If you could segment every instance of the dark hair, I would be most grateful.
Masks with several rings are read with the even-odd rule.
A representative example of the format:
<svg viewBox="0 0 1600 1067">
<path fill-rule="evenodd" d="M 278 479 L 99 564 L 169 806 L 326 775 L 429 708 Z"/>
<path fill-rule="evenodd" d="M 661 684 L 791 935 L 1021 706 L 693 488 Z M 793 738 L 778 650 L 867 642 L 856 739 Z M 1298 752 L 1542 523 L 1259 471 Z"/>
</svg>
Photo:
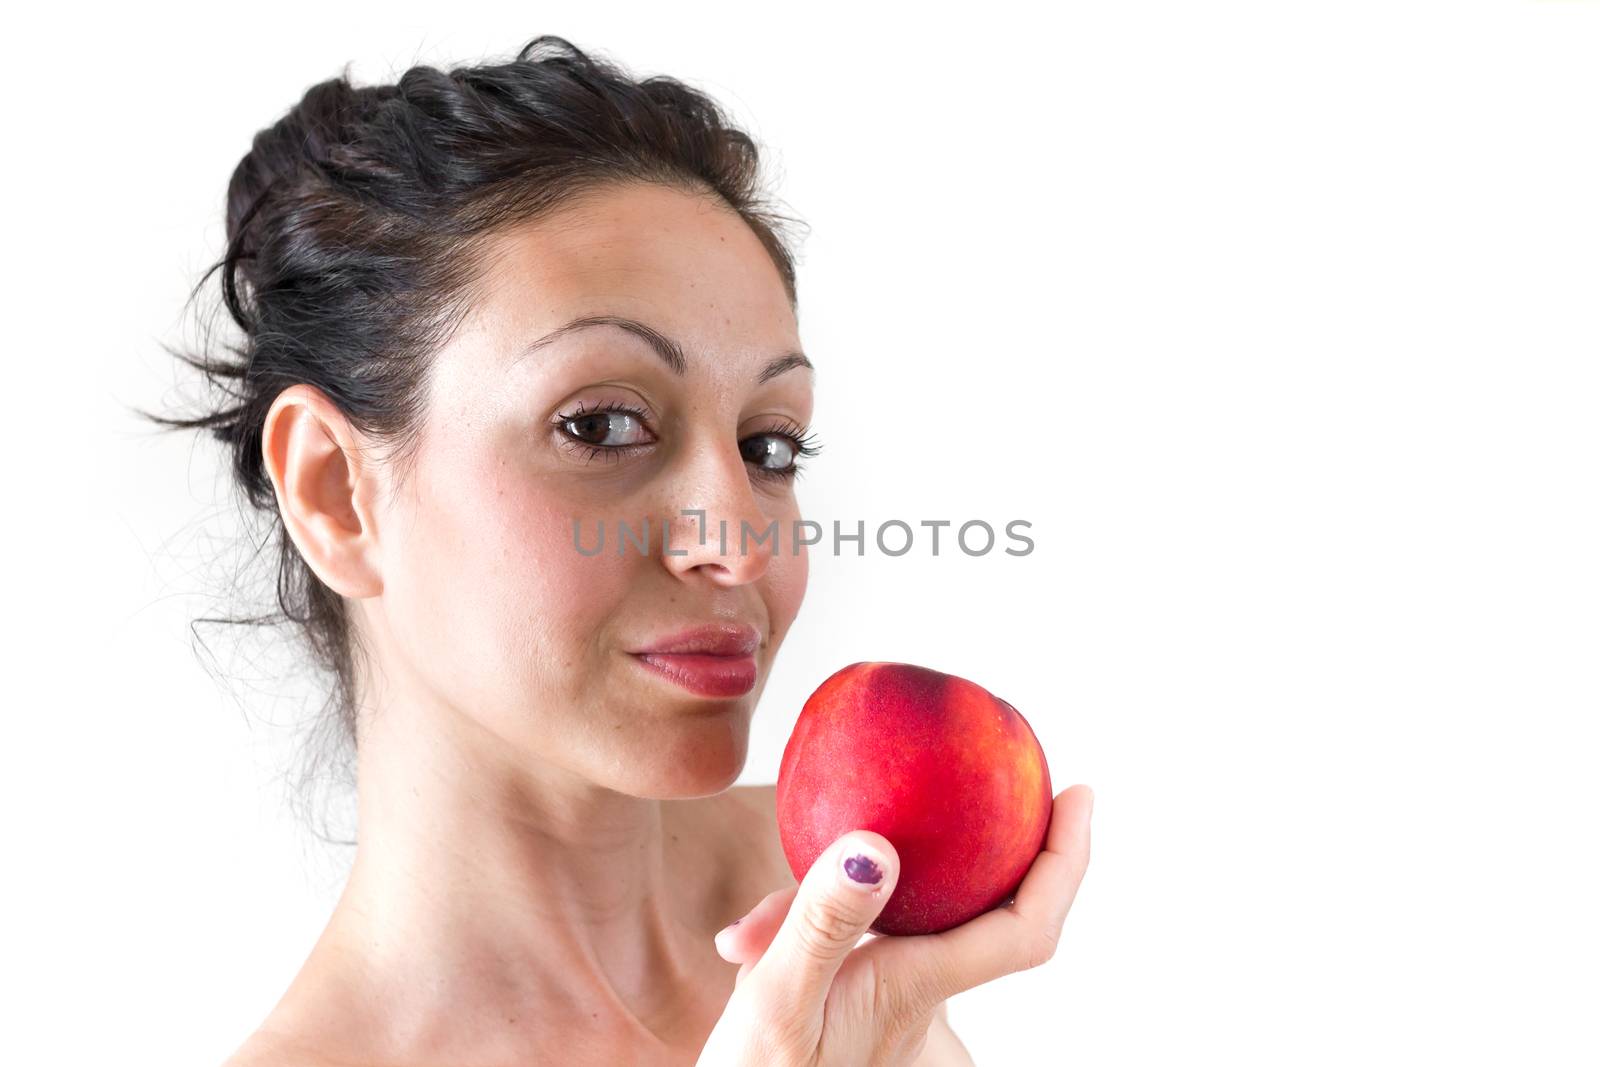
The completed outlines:
<svg viewBox="0 0 1600 1067">
<path fill-rule="evenodd" d="M 266 415 L 279 392 L 300 382 L 314 387 L 386 452 L 403 482 L 414 461 L 431 357 L 467 312 L 481 266 L 474 252 L 494 230 L 543 217 L 580 195 L 622 183 L 655 183 L 720 198 L 746 221 L 767 249 L 795 306 L 797 279 L 783 224 L 797 221 L 770 210 L 760 191 L 758 148 L 707 95 L 665 75 L 639 80 L 555 35 L 534 38 L 509 62 L 452 68 L 411 67 L 394 84 L 354 87 L 345 74 L 312 86 L 286 115 L 258 133 L 227 185 L 225 254 L 203 275 L 190 300 L 220 271 L 221 300 L 244 341 L 224 347 L 234 358 L 191 356 L 164 345 L 169 353 L 200 371 L 223 402 L 192 419 L 138 413 L 166 428 L 204 429 L 228 447 L 236 488 L 266 522 L 277 546 L 276 614 L 195 620 L 238 626 L 291 622 L 334 683 L 322 712 L 353 753 L 356 736 L 356 641 L 341 598 L 312 573 L 283 527 L 260 445 Z"/>
</svg>

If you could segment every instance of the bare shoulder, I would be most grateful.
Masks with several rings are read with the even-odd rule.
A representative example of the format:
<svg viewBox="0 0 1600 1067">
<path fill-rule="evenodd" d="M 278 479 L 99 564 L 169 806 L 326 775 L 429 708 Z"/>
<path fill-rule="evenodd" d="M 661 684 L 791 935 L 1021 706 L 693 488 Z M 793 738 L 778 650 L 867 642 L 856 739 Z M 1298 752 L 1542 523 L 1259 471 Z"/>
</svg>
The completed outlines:
<svg viewBox="0 0 1600 1067">
<path fill-rule="evenodd" d="M 242 1044 L 221 1067 L 358 1067 L 351 1062 L 332 1058 L 315 1050 L 304 1042 L 268 1025 L 263 1025 Z"/>
<path fill-rule="evenodd" d="M 762 894 L 797 884 L 783 851 L 776 819 L 775 784 L 733 786 L 725 794 L 731 802 L 737 824 L 734 830 L 744 848 L 754 857 L 754 873 L 758 882 L 766 886 Z"/>
<path fill-rule="evenodd" d="M 775 784 L 759 784 L 735 786 L 726 791 L 726 795 L 752 810 L 763 813 L 775 820 Z"/>
<path fill-rule="evenodd" d="M 969 1051 L 950 1026 L 946 1004 L 941 1002 L 931 1023 L 923 1050 L 914 1063 L 913 1067 L 974 1067 L 974 1062 Z"/>
</svg>

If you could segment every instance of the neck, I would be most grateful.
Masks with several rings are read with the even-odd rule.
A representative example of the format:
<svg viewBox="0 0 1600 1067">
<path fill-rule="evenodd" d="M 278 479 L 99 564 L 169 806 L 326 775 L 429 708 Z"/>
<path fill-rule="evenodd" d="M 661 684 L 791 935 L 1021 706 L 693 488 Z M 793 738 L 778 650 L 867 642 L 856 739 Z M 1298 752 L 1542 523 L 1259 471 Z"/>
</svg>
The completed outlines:
<svg viewBox="0 0 1600 1067">
<path fill-rule="evenodd" d="M 388 701 L 369 721 L 358 748 L 359 842 L 350 879 L 313 957 L 324 956 L 351 999 L 324 1005 L 325 1018 L 362 1016 L 366 1043 L 405 1053 L 459 1051 L 464 1035 L 499 1035 L 496 1047 L 511 1051 L 519 1020 L 574 1018 L 642 1028 L 644 1037 L 669 1031 L 681 997 L 714 949 L 692 866 L 701 862 L 677 822 L 678 802 L 634 797 L 598 786 L 561 766 L 532 760 L 448 709 Z"/>
</svg>

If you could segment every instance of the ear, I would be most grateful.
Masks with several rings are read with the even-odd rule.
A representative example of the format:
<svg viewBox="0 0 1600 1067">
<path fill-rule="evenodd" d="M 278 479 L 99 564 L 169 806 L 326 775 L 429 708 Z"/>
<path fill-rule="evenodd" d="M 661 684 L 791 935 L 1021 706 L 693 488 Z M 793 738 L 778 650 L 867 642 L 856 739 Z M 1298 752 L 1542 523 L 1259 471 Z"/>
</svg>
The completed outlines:
<svg viewBox="0 0 1600 1067">
<path fill-rule="evenodd" d="M 346 597 L 359 599 L 378 595 L 382 590 L 376 523 L 381 473 L 365 452 L 366 442 L 325 394 L 309 385 L 298 384 L 285 389 L 272 403 L 263 426 L 262 445 L 264 462 L 275 488 L 279 512 L 287 531 L 311 570 L 331 589 Z"/>
</svg>

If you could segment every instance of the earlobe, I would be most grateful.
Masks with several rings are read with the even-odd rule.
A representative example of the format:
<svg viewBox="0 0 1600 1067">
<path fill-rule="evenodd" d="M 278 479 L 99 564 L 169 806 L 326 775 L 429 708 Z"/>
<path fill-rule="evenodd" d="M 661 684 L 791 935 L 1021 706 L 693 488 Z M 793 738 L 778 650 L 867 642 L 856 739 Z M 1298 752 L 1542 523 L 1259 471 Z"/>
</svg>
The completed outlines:
<svg viewBox="0 0 1600 1067">
<path fill-rule="evenodd" d="M 373 480 L 378 472 L 361 460 L 361 437 L 325 395 L 309 385 L 294 385 L 277 396 L 267 415 L 262 434 L 263 461 L 274 486 L 280 518 L 303 559 L 320 580 L 340 595 L 360 599 L 381 592 L 381 578 L 376 565 Z"/>
</svg>

